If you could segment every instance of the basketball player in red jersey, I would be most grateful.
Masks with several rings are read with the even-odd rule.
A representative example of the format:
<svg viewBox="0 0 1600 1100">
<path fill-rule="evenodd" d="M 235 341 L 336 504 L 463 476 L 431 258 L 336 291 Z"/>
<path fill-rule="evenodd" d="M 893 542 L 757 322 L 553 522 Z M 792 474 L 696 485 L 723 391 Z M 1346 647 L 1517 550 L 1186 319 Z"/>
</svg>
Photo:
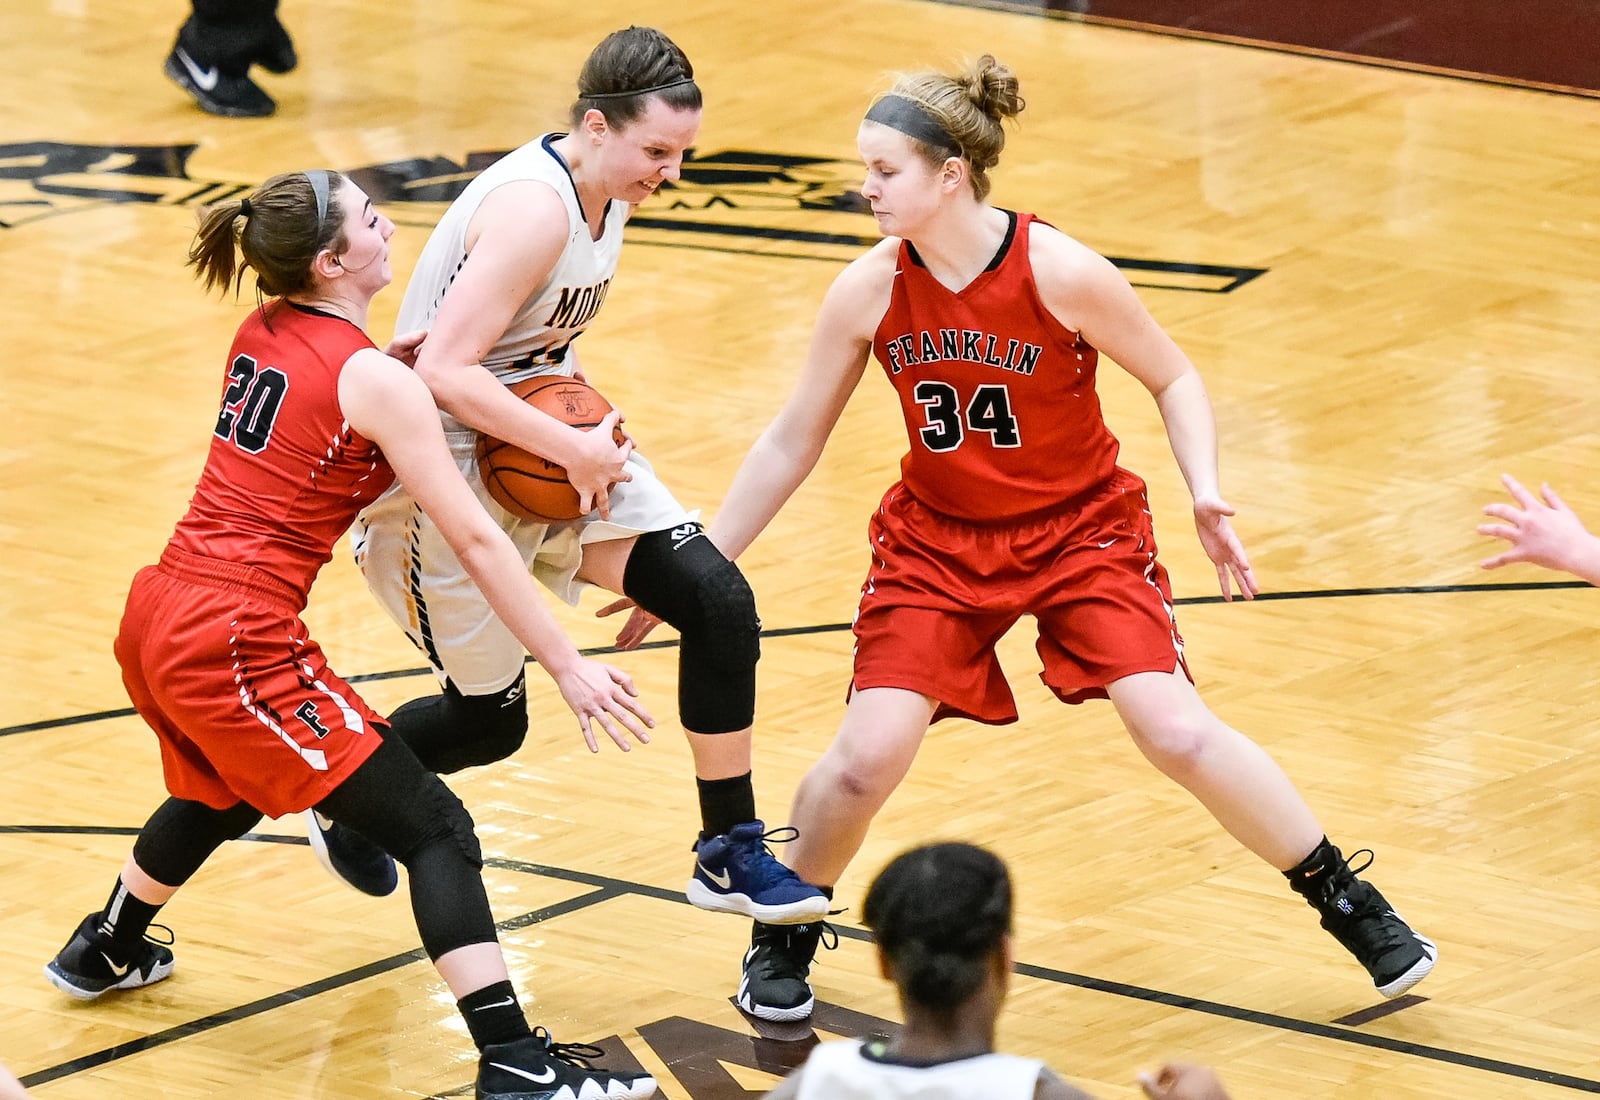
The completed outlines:
<svg viewBox="0 0 1600 1100">
<path fill-rule="evenodd" d="M 480 1053 L 478 1097 L 524 1097 L 538 1081 L 542 1096 L 636 1098 L 655 1093 L 651 1077 L 587 1067 L 595 1048 L 553 1043 L 544 1028 L 532 1032 L 513 992 L 480 873 L 482 860 L 471 817 L 447 787 L 397 739 L 379 736 L 386 723 L 331 668 L 299 618 L 314 578 L 359 509 L 399 478 L 431 516 L 503 620 L 557 683 L 593 752 L 596 726 L 624 749 L 652 723 L 625 672 L 582 657 L 545 606 L 509 540 L 482 509 L 451 460 L 430 393 L 408 368 L 421 337 L 402 338 L 381 353 L 363 332 L 371 299 L 391 280 L 388 243 L 393 227 L 354 183 L 334 172 L 316 171 L 275 176 L 247 199 L 208 207 L 189 257 L 209 289 L 242 276 L 235 243 L 266 294 L 276 296 L 242 323 L 228 356 L 220 413 L 194 498 L 159 561 L 136 575 L 115 647 L 129 696 L 158 737 L 169 796 L 144 827 L 103 910 L 88 915 L 45 971 L 53 985 L 83 1000 L 160 981 L 173 971 L 173 952 L 147 935 L 153 917 L 222 842 L 240 837 L 261 819 L 312 808 L 369 836 L 408 867 L 414 913 L 424 946 L 455 998 Z"/>
<path fill-rule="evenodd" d="M 1110 262 L 1044 222 L 988 204 L 989 178 L 1003 145 L 1002 122 L 1022 110 L 1017 79 L 988 56 L 955 77 L 928 72 L 904 77 L 868 111 L 857 140 L 867 171 L 862 190 L 886 239 L 841 272 L 824 299 L 803 376 L 780 414 L 751 448 L 709 533 L 730 560 L 744 551 L 810 471 L 872 354 L 883 366 L 902 403 L 911 449 L 869 526 L 872 561 L 858 610 L 852 697 L 836 739 L 796 792 L 792 822 L 800 831 L 788 859 L 801 878 L 820 885 L 836 883 L 882 804 L 905 775 L 930 723 L 953 714 L 1002 725 L 1018 717 L 993 646 L 1024 614 L 1037 618 L 1044 681 L 1066 703 L 1109 697 L 1140 750 L 1163 772 L 1192 792 L 1235 838 L 1286 876 L 1387 997 L 1399 995 L 1432 970 L 1437 948 L 1405 923 L 1332 844 L 1289 779 L 1261 748 L 1211 713 L 1191 683 L 1165 572 L 1157 560 L 1144 482 L 1117 464 L 1118 443 L 1103 421 L 1093 382 L 1102 350 L 1151 391 L 1191 494 L 1196 529 L 1226 598 L 1255 595 L 1258 586 L 1219 489 L 1213 414 L 1200 376 Z M 757 924 L 737 999 L 746 1010 L 769 1019 L 802 1019 L 812 1008 L 807 973 L 822 927 L 815 922 L 783 929 Z"/>
</svg>

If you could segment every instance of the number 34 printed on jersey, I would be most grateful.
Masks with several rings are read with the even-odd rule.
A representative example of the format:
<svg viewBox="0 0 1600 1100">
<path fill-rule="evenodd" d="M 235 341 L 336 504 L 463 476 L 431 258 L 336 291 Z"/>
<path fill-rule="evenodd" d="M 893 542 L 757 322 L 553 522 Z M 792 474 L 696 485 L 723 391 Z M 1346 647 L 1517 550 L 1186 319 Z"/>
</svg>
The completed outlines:
<svg viewBox="0 0 1600 1100">
<path fill-rule="evenodd" d="M 963 408 L 957 388 L 947 382 L 925 380 L 917 383 L 913 391 L 914 400 L 924 409 L 927 425 L 919 430 L 920 439 L 933 452 L 947 452 L 960 447 L 967 435 L 977 432 L 988 433 L 992 446 L 1000 448 L 1019 448 L 1022 444 L 1018 422 L 1011 410 L 1008 388 L 1003 384 L 981 384 Z"/>
<path fill-rule="evenodd" d="M 225 440 L 231 439 L 241 450 L 258 455 L 266 447 L 288 386 L 288 378 L 282 371 L 270 367 L 258 370 L 256 359 L 240 353 L 233 361 L 228 372 L 231 380 L 222 398 L 222 405 L 214 432 L 219 437 Z"/>
</svg>

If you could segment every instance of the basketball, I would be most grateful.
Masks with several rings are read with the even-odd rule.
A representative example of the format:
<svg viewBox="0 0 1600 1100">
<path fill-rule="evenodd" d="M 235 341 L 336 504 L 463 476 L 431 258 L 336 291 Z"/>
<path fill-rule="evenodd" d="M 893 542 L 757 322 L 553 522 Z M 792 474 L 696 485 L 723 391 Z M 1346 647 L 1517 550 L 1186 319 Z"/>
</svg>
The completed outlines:
<svg viewBox="0 0 1600 1100">
<path fill-rule="evenodd" d="M 540 523 L 575 519 L 581 516 L 578 491 L 571 486 L 563 467 L 509 443 L 484 435 L 479 438 L 477 455 L 481 477 L 492 499 L 514 515 Z M 583 430 L 596 427 L 613 406 L 592 387 L 569 376 L 540 375 L 509 385 L 511 392 L 533 407 L 569 425 Z M 619 446 L 625 438 L 619 427 L 612 436 Z"/>
</svg>

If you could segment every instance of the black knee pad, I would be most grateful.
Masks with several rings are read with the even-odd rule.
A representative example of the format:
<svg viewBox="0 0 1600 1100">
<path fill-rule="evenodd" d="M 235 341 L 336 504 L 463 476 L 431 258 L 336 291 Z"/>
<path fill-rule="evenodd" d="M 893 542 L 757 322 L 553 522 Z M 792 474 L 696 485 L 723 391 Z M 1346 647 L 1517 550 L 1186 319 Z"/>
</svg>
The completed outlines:
<svg viewBox="0 0 1600 1100">
<path fill-rule="evenodd" d="M 316 808 L 324 815 L 356 830 L 409 868 L 419 854 L 441 844 L 449 844 L 476 869 L 482 867 L 482 855 L 470 813 L 450 788 L 437 775 L 426 769 L 402 743 L 386 740 Z"/>
<path fill-rule="evenodd" d="M 162 884 L 176 887 L 184 884 L 222 843 L 241 837 L 257 824 L 263 816 L 260 811 L 242 802 L 227 810 L 217 810 L 198 802 L 170 797 L 153 813 L 133 845 L 133 859 L 143 871 Z"/>
<path fill-rule="evenodd" d="M 751 589 L 742 573 L 706 538 L 699 523 L 639 536 L 624 571 L 623 592 L 642 608 L 678 629 L 681 637 L 679 693 L 680 718 L 690 732 L 714 734 L 746 729 L 754 721 L 755 667 L 760 655 L 760 623 Z"/>
<path fill-rule="evenodd" d="M 468 766 L 488 764 L 511 756 L 523 745 L 529 726 L 526 692 L 526 675 L 522 672 L 513 684 L 499 692 L 488 695 L 464 695 L 452 684 L 446 683 L 445 696 L 450 714 L 465 736 L 460 750 Z"/>
<path fill-rule="evenodd" d="M 447 683 L 442 694 L 409 701 L 395 710 L 389 718 L 392 734 L 405 742 L 428 769 L 446 775 L 468 767 L 486 765 L 511 756 L 523 745 L 529 725 L 524 673 L 510 687 L 491 695 L 464 695 L 451 683 Z"/>
</svg>

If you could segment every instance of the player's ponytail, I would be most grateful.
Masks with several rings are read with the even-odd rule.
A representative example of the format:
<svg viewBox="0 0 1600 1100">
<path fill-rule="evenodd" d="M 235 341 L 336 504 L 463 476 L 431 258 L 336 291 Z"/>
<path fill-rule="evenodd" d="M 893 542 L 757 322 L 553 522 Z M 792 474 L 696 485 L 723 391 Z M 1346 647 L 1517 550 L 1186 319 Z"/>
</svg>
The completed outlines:
<svg viewBox="0 0 1600 1100">
<path fill-rule="evenodd" d="M 315 170 L 280 174 L 268 180 L 246 198 L 209 204 L 200 211 L 198 228 L 187 258 L 208 291 L 218 287 L 225 292 L 231 283 L 237 293 L 246 266 L 256 271 L 259 291 L 272 297 L 309 290 L 312 276 L 312 262 L 323 248 L 341 252 L 346 243 L 343 231 L 344 214 L 338 196 L 345 179 L 339 172 Z"/>
</svg>

